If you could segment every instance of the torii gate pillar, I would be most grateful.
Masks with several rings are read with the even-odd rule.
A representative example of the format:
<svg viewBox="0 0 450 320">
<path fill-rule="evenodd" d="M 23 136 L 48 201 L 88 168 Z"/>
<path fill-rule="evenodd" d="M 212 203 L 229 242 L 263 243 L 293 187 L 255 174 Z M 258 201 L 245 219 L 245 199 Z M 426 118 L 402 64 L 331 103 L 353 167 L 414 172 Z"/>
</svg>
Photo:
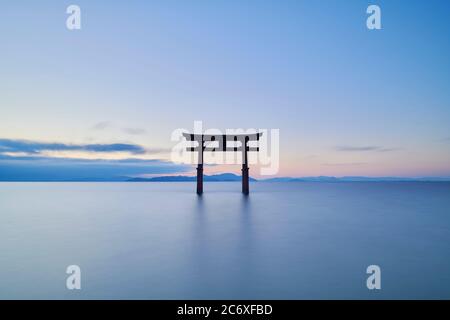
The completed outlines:
<svg viewBox="0 0 450 320">
<path fill-rule="evenodd" d="M 201 141 L 199 141 L 199 146 L 198 157 L 199 155 L 197 170 L 197 194 L 202 196 L 203 192 L 203 163 L 204 157 L 203 159 L 204 153 L 204 149 L 205 149 L 204 145 L 203 134 L 201 137 Z"/>
<path fill-rule="evenodd" d="M 197 194 L 200 195 L 203 193 L 203 164 L 198 164 L 197 171 Z"/>
<path fill-rule="evenodd" d="M 248 195 L 249 193 L 249 169 L 247 164 L 245 162 L 242 166 L 242 192 L 244 195 Z"/>
<path fill-rule="evenodd" d="M 249 177 L 248 158 L 248 154 L 249 148 L 248 146 L 249 138 L 250 137 L 246 136 L 243 142 L 242 151 L 242 192 L 245 196 L 249 194 Z"/>
</svg>

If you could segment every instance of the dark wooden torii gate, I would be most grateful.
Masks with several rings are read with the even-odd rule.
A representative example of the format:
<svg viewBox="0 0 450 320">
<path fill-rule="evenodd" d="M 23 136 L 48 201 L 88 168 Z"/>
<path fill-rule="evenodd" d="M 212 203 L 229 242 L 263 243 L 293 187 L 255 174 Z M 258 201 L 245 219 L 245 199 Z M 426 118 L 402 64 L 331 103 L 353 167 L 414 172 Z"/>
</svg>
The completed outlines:
<svg viewBox="0 0 450 320">
<path fill-rule="evenodd" d="M 197 194 L 201 195 L 203 192 L 203 152 L 210 152 L 220 151 L 225 152 L 235 152 L 242 151 L 242 191 L 245 195 L 249 195 L 249 178 L 248 157 L 248 153 L 253 151 L 258 152 L 259 150 L 259 146 L 255 147 L 249 147 L 247 142 L 254 141 L 258 141 L 262 135 L 262 133 L 230 135 L 211 135 L 197 134 L 183 133 L 183 135 L 187 141 L 199 143 L 194 147 L 187 147 L 185 151 L 193 152 L 198 151 L 197 182 Z M 218 142 L 218 146 L 207 146 L 204 144 L 209 142 Z M 228 146 L 229 142 L 233 142 L 234 146 Z M 237 142 L 241 142 L 239 146 L 236 146 Z"/>
</svg>

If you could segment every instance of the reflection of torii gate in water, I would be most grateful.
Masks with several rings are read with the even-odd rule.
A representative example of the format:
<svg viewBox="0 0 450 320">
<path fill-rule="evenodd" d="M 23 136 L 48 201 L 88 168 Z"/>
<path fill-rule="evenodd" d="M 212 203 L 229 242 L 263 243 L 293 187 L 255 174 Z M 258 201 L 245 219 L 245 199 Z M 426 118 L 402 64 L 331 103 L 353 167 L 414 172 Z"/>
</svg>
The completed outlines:
<svg viewBox="0 0 450 320">
<path fill-rule="evenodd" d="M 235 152 L 242 151 L 242 192 L 247 195 L 249 192 L 249 179 L 248 156 L 248 152 L 251 151 L 259 152 L 259 146 L 255 147 L 248 147 L 248 141 L 258 141 L 262 134 L 263 133 L 246 134 L 232 135 L 234 134 L 224 135 L 220 134 L 216 135 L 192 134 L 184 133 L 183 134 L 187 141 L 199 143 L 194 147 L 187 147 L 185 151 L 193 152 L 198 151 L 197 184 L 197 194 L 203 194 L 203 152 L 208 151 L 213 152 L 217 151 L 228 152 L 230 151 Z M 209 142 L 218 142 L 218 146 L 205 146 Z M 228 146 L 227 142 L 233 142 L 233 146 Z M 240 141 L 240 145 L 236 144 Z"/>
</svg>

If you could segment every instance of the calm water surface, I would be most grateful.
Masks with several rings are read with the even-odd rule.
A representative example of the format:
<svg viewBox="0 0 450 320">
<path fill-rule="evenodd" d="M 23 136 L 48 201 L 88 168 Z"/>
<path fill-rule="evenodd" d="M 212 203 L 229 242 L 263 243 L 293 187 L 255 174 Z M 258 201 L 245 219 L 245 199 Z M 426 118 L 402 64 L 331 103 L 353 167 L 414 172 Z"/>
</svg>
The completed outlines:
<svg viewBox="0 0 450 320">
<path fill-rule="evenodd" d="M 253 183 L 250 198 L 241 196 L 239 183 L 206 183 L 203 197 L 196 197 L 193 183 L 0 183 L 0 298 L 120 299 L 250 299 L 355 298 L 359 299 L 400 298 L 450 298 L 450 183 L 400 183 Z M 372 263 L 382 268 L 382 289 L 376 293 L 366 288 L 366 268 Z M 82 291 L 66 290 L 66 267 L 73 264 L 80 265 L 82 272 Z"/>
</svg>

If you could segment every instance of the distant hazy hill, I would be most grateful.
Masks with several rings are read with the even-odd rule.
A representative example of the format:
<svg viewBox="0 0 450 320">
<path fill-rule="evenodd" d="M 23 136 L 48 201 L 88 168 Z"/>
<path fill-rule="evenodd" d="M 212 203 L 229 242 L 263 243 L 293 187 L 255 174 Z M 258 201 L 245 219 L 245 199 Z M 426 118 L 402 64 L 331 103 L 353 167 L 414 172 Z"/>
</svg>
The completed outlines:
<svg viewBox="0 0 450 320">
<path fill-rule="evenodd" d="M 133 182 L 187 182 L 196 181 L 196 176 L 183 176 L 180 175 L 176 176 L 163 176 L 148 178 L 134 178 L 127 180 Z M 209 175 L 204 175 L 204 182 L 224 182 L 241 181 L 242 177 L 231 173 L 223 173 L 225 174 Z M 250 181 L 256 181 L 256 179 L 249 177 Z"/>
<path fill-rule="evenodd" d="M 23 182 L 196 182 L 196 176 L 186 176 L 182 175 L 172 176 L 160 176 L 149 178 L 133 178 L 125 175 L 119 176 L 109 176 L 105 174 L 105 176 L 79 177 L 75 176 L 71 177 L 67 176 L 37 176 L 29 177 L 25 176 L 15 177 L 2 177 L 0 174 L 0 181 Z M 279 177 L 257 180 L 250 177 L 250 181 L 255 182 L 273 183 L 282 182 L 288 183 L 295 182 L 318 182 L 329 183 L 352 182 L 450 182 L 450 177 L 427 177 L 415 178 L 393 177 L 372 177 L 352 176 L 344 177 L 320 176 L 314 177 Z M 204 182 L 241 182 L 242 176 L 230 173 L 212 175 L 204 175 Z"/>
<path fill-rule="evenodd" d="M 339 179 L 335 177 L 321 176 L 317 176 L 319 177 L 305 177 L 299 178 L 285 177 L 281 177 L 266 179 L 262 181 L 269 182 L 301 182 L 299 181 L 308 182 L 335 182 L 339 181 Z"/>
<path fill-rule="evenodd" d="M 429 182 L 450 181 L 450 178 L 436 178 L 432 177 L 428 178 L 413 178 L 391 177 L 360 177 L 356 176 L 342 177 L 319 176 L 315 177 L 302 177 L 298 178 L 288 177 L 281 177 L 257 180 L 251 177 L 249 181 L 272 182 Z M 148 178 L 131 178 L 126 181 L 132 182 L 192 182 L 196 181 L 196 176 L 185 176 L 180 175 L 176 176 L 163 176 Z M 241 181 L 241 176 L 230 173 L 223 173 L 225 174 L 209 175 L 204 175 L 204 182 L 226 182 Z"/>
</svg>

